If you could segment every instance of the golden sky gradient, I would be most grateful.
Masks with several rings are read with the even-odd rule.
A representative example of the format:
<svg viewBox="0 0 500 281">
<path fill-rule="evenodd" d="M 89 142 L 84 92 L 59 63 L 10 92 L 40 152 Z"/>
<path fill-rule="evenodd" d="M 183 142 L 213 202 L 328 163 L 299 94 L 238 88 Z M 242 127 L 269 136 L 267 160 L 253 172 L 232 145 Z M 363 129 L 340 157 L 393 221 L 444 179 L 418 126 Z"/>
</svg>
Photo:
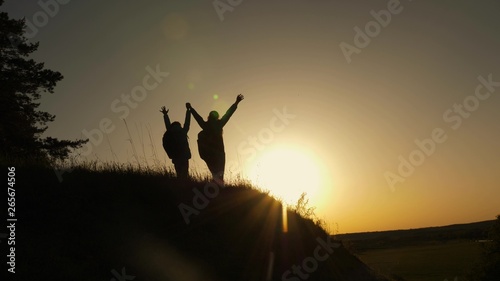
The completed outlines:
<svg viewBox="0 0 500 281">
<path fill-rule="evenodd" d="M 29 3 L 7 0 L 2 9 L 15 18 L 25 17 L 30 23 L 30 40 L 41 42 L 35 59 L 46 62 L 47 67 L 61 72 L 65 77 L 57 86 L 55 94 L 44 96 L 41 108 L 57 116 L 47 133 L 56 137 L 74 139 L 89 135 L 94 141 L 82 153 L 100 161 L 137 162 L 153 164 L 156 159 L 166 166 L 172 166 L 160 144 L 164 128 L 160 106 L 168 106 L 171 120 L 183 120 L 187 101 L 204 117 L 213 109 L 223 112 L 232 104 L 238 93 L 244 93 L 245 99 L 224 129 L 227 162 L 226 171 L 233 178 L 239 174 L 252 181 L 263 181 L 270 185 L 287 184 L 268 188 L 281 196 L 307 191 L 319 217 L 326 220 L 332 229 L 342 233 L 433 226 L 493 219 L 500 211 L 500 33 L 499 2 L 491 0 L 479 3 L 468 1 L 307 1 L 135 1 L 126 4 L 121 1 L 48 1 L 51 5 L 43 7 L 35 1 Z M 193 119 L 189 136 L 193 156 L 191 167 L 198 172 L 208 172 L 197 152 L 196 139 L 200 129 Z M 138 155 L 134 155 L 122 117 L 126 119 Z"/>
</svg>

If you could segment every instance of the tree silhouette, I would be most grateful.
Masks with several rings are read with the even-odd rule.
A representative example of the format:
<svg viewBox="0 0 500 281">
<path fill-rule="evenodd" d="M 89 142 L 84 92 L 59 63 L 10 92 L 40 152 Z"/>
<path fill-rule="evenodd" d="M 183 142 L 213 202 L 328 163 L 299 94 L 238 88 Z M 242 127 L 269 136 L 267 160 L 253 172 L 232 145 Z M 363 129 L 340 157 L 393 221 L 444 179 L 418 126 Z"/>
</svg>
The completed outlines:
<svg viewBox="0 0 500 281">
<path fill-rule="evenodd" d="M 7 12 L 0 12 L 0 121 L 0 160 L 17 160 L 40 161 L 46 162 L 57 159 L 63 159 L 67 158 L 72 149 L 80 147 L 89 140 L 61 140 L 51 137 L 41 137 L 47 128 L 47 123 L 53 121 L 56 116 L 36 109 L 41 105 L 38 101 L 43 93 L 53 93 L 56 83 L 64 78 L 61 73 L 44 68 L 44 63 L 36 62 L 28 56 L 38 49 L 39 43 L 29 43 L 24 35 L 24 31 L 26 27 L 24 19 L 17 20 L 9 18 Z M 0 0 L 0 8 L 4 1 Z"/>
</svg>

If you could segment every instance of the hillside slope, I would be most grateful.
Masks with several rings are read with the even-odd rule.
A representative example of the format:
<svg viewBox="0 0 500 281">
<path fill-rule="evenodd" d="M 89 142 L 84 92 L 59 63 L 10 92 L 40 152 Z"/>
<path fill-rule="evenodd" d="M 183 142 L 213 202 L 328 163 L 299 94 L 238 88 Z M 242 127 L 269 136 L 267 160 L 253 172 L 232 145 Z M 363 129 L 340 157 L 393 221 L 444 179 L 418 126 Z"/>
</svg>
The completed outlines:
<svg viewBox="0 0 500 281">
<path fill-rule="evenodd" d="M 246 186 L 227 186 L 218 190 L 216 185 L 201 181 L 180 182 L 170 176 L 121 170 L 109 171 L 93 171 L 78 169 L 64 175 L 64 180 L 60 183 L 52 170 L 40 168 L 19 168 L 17 173 L 16 190 L 17 223 L 16 278 L 36 277 L 41 280 L 111 280 L 265 280 L 268 274 L 272 275 L 272 280 L 343 280 L 364 281 L 387 280 L 378 276 L 312 222 L 288 210 L 288 232 L 283 234 L 281 204 L 267 195 Z M 183 216 L 179 208 L 181 202 L 184 209 L 192 211 L 191 216 Z M 213 198 L 202 199 L 203 192 Z"/>
</svg>

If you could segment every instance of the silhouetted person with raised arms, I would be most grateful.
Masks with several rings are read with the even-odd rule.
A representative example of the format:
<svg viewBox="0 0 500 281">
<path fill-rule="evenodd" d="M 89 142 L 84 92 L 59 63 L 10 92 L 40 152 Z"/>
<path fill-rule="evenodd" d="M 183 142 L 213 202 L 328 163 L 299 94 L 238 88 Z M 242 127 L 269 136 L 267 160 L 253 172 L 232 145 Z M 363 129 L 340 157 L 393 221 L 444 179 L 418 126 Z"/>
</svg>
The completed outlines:
<svg viewBox="0 0 500 281">
<path fill-rule="evenodd" d="M 189 146 L 187 135 L 190 127 L 190 121 L 191 117 L 190 106 L 186 105 L 186 112 L 184 126 L 182 127 L 180 123 L 176 121 L 171 124 L 168 114 L 168 110 L 163 106 L 160 111 L 163 115 L 166 131 L 163 136 L 163 146 L 167 154 L 173 163 L 176 171 L 177 177 L 181 179 L 188 179 L 189 160 L 191 157 L 191 152 Z"/>
<path fill-rule="evenodd" d="M 225 152 L 223 138 L 223 128 L 236 110 L 238 105 L 245 97 L 241 94 L 237 96 L 236 101 L 220 119 L 218 111 L 211 111 L 206 122 L 203 119 L 189 103 L 187 105 L 202 130 L 198 135 L 198 149 L 201 157 L 206 163 L 213 176 L 214 180 L 219 180 L 223 182 L 224 178 L 225 160 Z"/>
</svg>

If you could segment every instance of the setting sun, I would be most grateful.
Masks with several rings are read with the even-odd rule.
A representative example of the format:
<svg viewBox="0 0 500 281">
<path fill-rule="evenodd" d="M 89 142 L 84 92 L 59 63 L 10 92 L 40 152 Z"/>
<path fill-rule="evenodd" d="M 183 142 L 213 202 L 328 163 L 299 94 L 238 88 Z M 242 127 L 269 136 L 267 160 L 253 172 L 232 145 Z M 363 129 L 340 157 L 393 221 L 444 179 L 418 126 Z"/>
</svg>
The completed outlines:
<svg viewBox="0 0 500 281">
<path fill-rule="evenodd" d="M 260 156 L 248 169 L 249 179 L 254 183 L 260 187 L 271 192 L 271 194 L 281 199 L 286 203 L 291 204 L 295 204 L 303 192 L 307 193 L 307 198 L 312 198 L 319 191 L 321 182 L 321 176 L 319 170 L 318 165 L 309 154 L 296 148 L 276 148 Z"/>
</svg>

